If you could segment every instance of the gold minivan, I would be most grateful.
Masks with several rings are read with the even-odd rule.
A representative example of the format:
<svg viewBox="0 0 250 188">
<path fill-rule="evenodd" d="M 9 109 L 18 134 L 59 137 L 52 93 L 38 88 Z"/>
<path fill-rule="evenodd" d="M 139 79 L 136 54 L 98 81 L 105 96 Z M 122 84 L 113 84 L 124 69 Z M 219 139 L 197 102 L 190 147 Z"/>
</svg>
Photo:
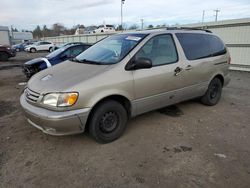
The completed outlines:
<svg viewBox="0 0 250 188">
<path fill-rule="evenodd" d="M 92 46 L 72 60 L 67 61 L 40 72 L 30 79 L 20 99 L 21 104 L 25 112 L 27 119 L 30 124 L 46 133 L 53 135 L 64 135 L 80 133 L 88 130 L 98 142 L 107 143 L 119 138 L 125 130 L 128 119 L 143 113 L 194 98 L 199 98 L 204 105 L 216 105 L 221 97 L 222 87 L 228 84 L 229 80 L 228 70 L 230 62 L 230 55 L 224 43 L 214 34 L 207 30 L 197 30 L 186 28 L 169 28 L 167 29 L 140 31 L 117 34 L 104 39 Z"/>
</svg>

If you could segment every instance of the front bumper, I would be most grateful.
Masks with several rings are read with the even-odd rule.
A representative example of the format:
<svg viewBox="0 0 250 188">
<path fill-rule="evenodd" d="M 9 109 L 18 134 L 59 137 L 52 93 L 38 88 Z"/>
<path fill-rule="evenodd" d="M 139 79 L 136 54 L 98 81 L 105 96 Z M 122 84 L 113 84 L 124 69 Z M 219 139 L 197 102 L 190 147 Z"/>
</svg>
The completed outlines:
<svg viewBox="0 0 250 188">
<path fill-rule="evenodd" d="M 39 72 L 39 71 L 38 67 L 37 70 L 34 66 L 30 65 L 26 65 L 24 64 L 22 68 L 22 71 L 25 75 L 27 79 L 31 78 L 32 76 L 38 72 Z"/>
<path fill-rule="evenodd" d="M 63 135 L 67 135 L 76 134 L 84 132 L 85 126 L 90 110 L 90 108 L 86 108 L 77 110 L 74 110 L 59 112 L 49 110 L 39 107 L 34 106 L 27 102 L 24 96 L 24 93 L 20 98 L 20 102 L 22 107 L 23 107 L 25 115 L 29 123 L 35 127 L 39 129 L 45 133 L 52 135 L 56 135 L 58 136 Z"/>
</svg>

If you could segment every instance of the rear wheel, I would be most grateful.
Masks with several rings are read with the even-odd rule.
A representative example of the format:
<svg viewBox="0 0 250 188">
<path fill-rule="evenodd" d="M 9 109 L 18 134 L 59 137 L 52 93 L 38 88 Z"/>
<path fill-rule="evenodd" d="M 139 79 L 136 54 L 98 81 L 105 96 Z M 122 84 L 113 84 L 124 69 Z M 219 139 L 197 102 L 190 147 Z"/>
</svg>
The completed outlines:
<svg viewBox="0 0 250 188">
<path fill-rule="evenodd" d="M 21 50 L 18 48 L 16 48 L 16 52 L 19 52 Z"/>
<path fill-rule="evenodd" d="M 30 51 L 31 53 L 35 53 L 36 51 L 36 49 L 35 48 L 31 48 Z"/>
<path fill-rule="evenodd" d="M 0 52 L 0 61 L 8 61 L 8 57 L 9 58 L 7 53 L 3 52 Z"/>
<path fill-rule="evenodd" d="M 216 78 L 214 78 L 210 83 L 208 88 L 204 96 L 202 96 L 201 101 L 204 104 L 210 106 L 216 105 L 219 101 L 221 96 L 222 90 L 222 83 L 220 79 Z"/>
<path fill-rule="evenodd" d="M 108 143 L 113 141 L 119 138 L 123 133 L 126 127 L 127 119 L 128 119 L 127 112 L 123 106 L 119 103 L 115 101 L 105 101 L 97 106 L 92 114 L 90 121 L 89 127 L 89 131 L 96 141 L 102 143 Z"/>
<path fill-rule="evenodd" d="M 53 50 L 53 48 L 51 46 L 49 49 L 49 52 L 52 52 Z"/>
</svg>

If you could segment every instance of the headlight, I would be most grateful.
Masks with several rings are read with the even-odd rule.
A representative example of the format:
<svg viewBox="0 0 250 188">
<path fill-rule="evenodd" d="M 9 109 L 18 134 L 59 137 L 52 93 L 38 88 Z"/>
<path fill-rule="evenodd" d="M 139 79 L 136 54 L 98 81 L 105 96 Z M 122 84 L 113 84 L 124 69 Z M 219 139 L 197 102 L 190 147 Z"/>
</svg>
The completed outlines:
<svg viewBox="0 0 250 188">
<path fill-rule="evenodd" d="M 78 98 L 78 93 L 74 92 L 70 93 L 50 93 L 45 95 L 42 100 L 42 103 L 46 105 L 57 107 L 64 107 L 71 106 L 75 104 Z"/>
</svg>

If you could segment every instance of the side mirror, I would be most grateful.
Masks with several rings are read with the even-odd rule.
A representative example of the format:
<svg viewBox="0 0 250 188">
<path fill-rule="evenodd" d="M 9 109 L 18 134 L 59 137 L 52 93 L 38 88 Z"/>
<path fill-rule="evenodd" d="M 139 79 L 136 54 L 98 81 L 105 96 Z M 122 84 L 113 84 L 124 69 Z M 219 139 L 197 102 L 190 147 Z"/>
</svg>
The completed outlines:
<svg viewBox="0 0 250 188">
<path fill-rule="evenodd" d="M 147 58 L 138 58 L 140 59 L 130 61 L 127 65 L 126 64 L 125 70 L 132 70 L 143 69 L 147 69 L 152 68 L 152 63 L 151 59 Z"/>
</svg>

